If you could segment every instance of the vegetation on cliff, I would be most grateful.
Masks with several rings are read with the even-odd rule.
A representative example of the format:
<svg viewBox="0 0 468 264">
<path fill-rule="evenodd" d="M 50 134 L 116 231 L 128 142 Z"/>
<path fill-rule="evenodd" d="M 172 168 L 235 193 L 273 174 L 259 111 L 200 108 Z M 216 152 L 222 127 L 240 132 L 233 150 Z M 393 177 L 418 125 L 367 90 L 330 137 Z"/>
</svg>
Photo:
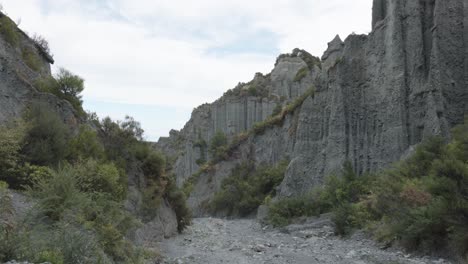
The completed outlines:
<svg viewBox="0 0 468 264">
<path fill-rule="evenodd" d="M 432 251 L 453 252 L 468 260 L 468 231 L 466 223 L 468 223 L 468 117 L 465 123 L 454 128 L 451 140 L 447 145 L 442 138 L 436 137 L 427 140 L 419 146 L 411 157 L 397 164 L 393 168 L 374 175 L 356 175 L 353 171 L 350 163 L 346 163 L 341 175 L 329 177 L 324 186 L 314 190 L 304 196 L 280 200 L 270 204 L 269 221 L 276 226 L 290 223 L 292 218 L 304 215 L 314 215 L 332 211 L 337 234 L 345 235 L 356 229 L 365 228 L 384 244 L 398 243 L 410 250 L 418 250 L 428 253 Z"/>
<path fill-rule="evenodd" d="M 167 201 L 176 212 L 179 232 L 190 223 L 190 212 L 186 206 L 184 194 L 177 188 L 172 179 L 166 175 L 165 158 L 143 140 L 143 130 L 138 122 L 129 116 L 123 121 L 114 121 L 109 118 L 98 119 L 95 114 L 86 114 L 82 107 L 81 94 L 84 88 L 84 79 L 62 68 L 55 76 L 43 77 L 36 81 L 35 86 L 39 91 L 52 94 L 71 103 L 82 123 L 74 124 L 65 123 L 63 116 L 48 104 L 37 102 L 30 105 L 21 118 L 0 126 L 0 262 L 16 259 L 36 262 L 67 263 L 141 263 L 149 253 L 136 246 L 128 238 L 143 222 L 152 220 L 163 200 Z M 142 177 L 139 186 L 143 195 L 141 203 L 134 216 L 124 207 L 130 177 Z M 14 212 L 11 189 L 21 193 L 31 199 L 32 208 L 20 214 Z M 14 24 L 12 33 L 8 27 L 11 21 L 5 16 L 1 16 L 0 33 L 6 36 L 17 32 Z M 26 64 L 35 64 L 36 52 L 22 53 Z M 11 42 L 16 39 L 11 35 Z M 38 44 L 47 45 L 43 41 Z"/>
<path fill-rule="evenodd" d="M 265 165 L 255 168 L 254 164 L 248 163 L 242 164 L 233 169 L 230 176 L 223 180 L 221 190 L 216 193 L 210 205 L 210 209 L 213 213 L 220 212 L 228 215 L 243 216 L 247 216 L 255 211 L 264 201 L 269 199 L 276 194 L 276 187 L 282 182 L 288 162 L 283 161 L 272 167 Z"/>
<path fill-rule="evenodd" d="M 211 160 L 206 160 L 204 157 L 196 161 L 200 167 L 199 171 L 187 179 L 184 183 L 183 189 L 186 196 L 189 196 L 192 190 L 194 185 L 202 173 L 208 173 L 214 169 L 216 163 L 227 160 L 240 145 L 251 137 L 263 134 L 268 129 L 273 127 L 282 125 L 287 116 L 294 113 L 304 102 L 307 98 L 315 96 L 315 87 L 312 86 L 303 94 L 284 106 L 279 105 L 270 117 L 261 122 L 256 123 L 249 131 L 242 132 L 236 135 L 230 140 L 226 136 L 225 134 L 219 131 L 215 134 L 209 145 L 209 152 L 211 156 Z M 194 145 L 202 150 L 207 147 L 207 143 L 200 138 Z M 205 151 L 201 151 L 202 155 Z"/>
</svg>

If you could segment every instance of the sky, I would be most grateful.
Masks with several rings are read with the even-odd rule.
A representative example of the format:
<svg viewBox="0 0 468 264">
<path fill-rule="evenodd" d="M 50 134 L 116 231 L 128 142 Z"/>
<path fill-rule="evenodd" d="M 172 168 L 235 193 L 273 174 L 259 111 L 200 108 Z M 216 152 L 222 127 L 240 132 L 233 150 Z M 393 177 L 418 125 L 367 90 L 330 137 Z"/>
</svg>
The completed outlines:
<svg viewBox="0 0 468 264">
<path fill-rule="evenodd" d="M 157 141 L 160 136 L 167 136 L 171 129 L 181 129 L 189 119 L 192 110 L 199 105 L 216 100 L 227 90 L 235 87 L 237 83 L 250 81 L 257 72 L 270 73 L 279 54 L 291 52 L 296 47 L 307 50 L 313 55 L 321 57 L 329 42 L 338 34 L 344 39 L 351 33 L 369 33 L 371 26 L 371 0 L 166 0 L 0 0 L 4 11 L 14 20 L 20 21 L 20 28 L 32 35 L 37 32 L 48 40 L 55 60 L 53 71 L 63 67 L 84 78 L 86 82 L 83 96 L 85 109 L 102 117 L 108 116 L 119 121 L 129 114 L 142 123 L 147 140 Z"/>
</svg>

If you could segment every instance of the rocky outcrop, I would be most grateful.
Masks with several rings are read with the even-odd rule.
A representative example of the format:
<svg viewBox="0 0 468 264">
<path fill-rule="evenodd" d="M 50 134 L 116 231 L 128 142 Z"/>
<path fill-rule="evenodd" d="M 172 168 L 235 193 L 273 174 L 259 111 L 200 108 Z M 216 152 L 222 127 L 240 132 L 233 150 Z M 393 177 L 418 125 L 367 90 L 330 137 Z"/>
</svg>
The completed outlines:
<svg viewBox="0 0 468 264">
<path fill-rule="evenodd" d="M 312 86 L 314 78 L 320 71 L 320 61 L 303 50 L 296 49 L 290 54 L 284 54 L 279 57 L 272 72 L 267 75 L 257 73 L 252 81 L 248 83 L 241 83 L 233 89 L 228 91 L 219 99 L 213 103 L 200 106 L 193 111 L 191 118 L 181 131 L 171 131 L 169 138 L 161 138 L 155 146 L 171 158 L 173 165 L 173 172 L 176 176 L 179 187 L 189 177 L 198 171 L 201 163 L 196 161 L 210 159 L 207 146 L 215 133 L 220 131 L 230 137 L 251 129 L 253 125 L 266 119 L 272 115 L 274 109 L 287 103 L 302 94 Z M 300 81 L 295 77 L 302 68 L 306 74 Z"/>
<path fill-rule="evenodd" d="M 374 0 L 372 31 L 369 35 L 350 35 L 344 42 L 337 36 L 322 57 L 322 61 L 311 67 L 299 54 L 299 49 L 288 55 L 280 56 L 271 74 L 267 75 L 266 87 L 268 94 L 293 98 L 312 85 L 316 87 L 317 92 L 306 100 L 299 109 L 285 119 L 282 125 L 267 129 L 264 134 L 252 135 L 238 147 L 228 160 L 215 164 L 213 170 L 200 176 L 189 199 L 189 203 L 196 214 L 201 215 L 205 213 L 204 207 L 235 165 L 247 160 L 262 163 L 272 164 L 284 159 L 291 160 L 279 191 L 280 195 L 287 196 L 300 194 L 321 183 L 324 177 L 340 168 L 344 161 L 350 160 L 359 173 L 379 170 L 398 160 L 413 146 L 433 135 L 440 135 L 449 139 L 451 127 L 462 122 L 464 115 L 468 113 L 468 11 L 466 0 Z M 231 134 L 247 129 L 249 125 L 239 126 L 239 120 L 244 124 L 261 120 L 265 115 L 246 121 L 245 112 L 248 116 L 256 112 L 244 106 L 244 116 L 239 119 L 234 110 L 218 113 L 219 109 L 236 109 L 236 102 L 261 99 L 245 97 L 231 97 L 225 96 L 211 105 L 205 105 L 195 110 L 185 128 L 175 136 L 159 141 L 167 143 L 161 150 L 168 152 L 168 142 L 177 142 L 180 151 L 173 170 L 180 184 L 198 169 L 195 161 L 199 152 L 193 144 L 200 133 L 202 138 L 207 141 L 218 128 Z M 307 75 L 298 82 L 294 80 L 300 69 L 308 65 Z M 270 103 L 262 104 L 262 113 L 269 113 Z"/>
<path fill-rule="evenodd" d="M 5 37 L 0 36 L 0 124 L 16 119 L 21 117 L 25 109 L 33 103 L 47 104 L 52 109 L 56 110 L 68 125 L 75 128 L 80 122 L 78 115 L 69 102 L 60 99 L 53 95 L 48 93 L 42 93 L 33 87 L 34 82 L 42 77 L 51 76 L 50 63 L 53 63 L 53 59 L 43 51 L 20 29 L 15 27 L 14 29 L 18 39 L 17 44 L 13 45 L 7 41 Z M 25 50 L 32 53 L 38 61 L 39 68 L 34 70 L 29 67 L 23 58 Z M 0 18 L 7 18 L 4 14 L 0 13 Z"/>
</svg>

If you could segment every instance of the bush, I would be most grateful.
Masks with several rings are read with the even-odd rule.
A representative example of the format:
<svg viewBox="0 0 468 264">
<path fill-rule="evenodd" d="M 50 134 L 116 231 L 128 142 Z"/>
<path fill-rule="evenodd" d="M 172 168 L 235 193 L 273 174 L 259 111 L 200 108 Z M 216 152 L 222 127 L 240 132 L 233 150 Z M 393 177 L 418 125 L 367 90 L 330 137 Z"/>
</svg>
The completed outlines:
<svg viewBox="0 0 468 264">
<path fill-rule="evenodd" d="M 334 212 L 333 220 L 335 224 L 337 234 L 344 235 L 354 228 L 362 227 L 367 220 L 363 215 L 363 205 L 359 203 L 362 196 L 369 194 L 370 177 L 366 176 L 359 176 L 354 172 L 350 162 L 345 162 L 342 170 L 339 176 L 332 175 L 327 178 L 324 185 L 311 191 L 310 193 L 299 197 L 287 198 L 278 201 L 270 205 L 269 222 L 275 226 L 279 226 L 289 224 L 292 219 L 302 216 L 308 216 L 317 215 L 332 211 Z"/>
<path fill-rule="evenodd" d="M 264 133 L 267 128 L 270 128 L 276 125 L 281 125 L 283 121 L 288 114 L 292 114 L 297 108 L 301 106 L 306 99 L 310 96 L 313 96 L 315 93 L 315 89 L 313 86 L 302 95 L 281 109 L 280 113 L 276 115 L 273 115 L 265 120 L 261 122 L 256 123 L 253 127 L 248 133 L 256 135 Z"/>
<path fill-rule="evenodd" d="M 249 89 L 248 87 L 248 92 L 249 96 L 258 96 L 259 93 L 257 87 L 253 85 L 250 85 Z"/>
<path fill-rule="evenodd" d="M 285 198 L 279 200 L 270 204 L 269 203 L 268 220 L 269 223 L 276 227 L 289 225 L 293 219 L 303 216 L 308 216 L 317 215 L 321 213 L 321 209 L 317 202 L 316 192 L 311 192 L 311 193 L 297 197 Z"/>
<path fill-rule="evenodd" d="M 34 34 L 32 38 L 33 41 L 38 48 L 42 50 L 42 52 L 46 54 L 51 57 L 52 57 L 48 41 L 42 36 L 37 34 Z"/>
<path fill-rule="evenodd" d="M 0 127 L 0 179 L 9 183 L 12 187 L 16 188 L 21 184 L 16 178 L 14 173 L 20 161 L 20 151 L 22 147 L 24 135 L 24 129 L 21 127 Z"/>
<path fill-rule="evenodd" d="M 11 185 L 11 188 L 16 189 L 26 189 L 33 186 L 38 182 L 45 179 L 49 179 L 51 177 L 52 171 L 49 167 L 32 165 L 26 162 L 24 164 L 17 166 L 13 172 L 13 176 L 10 181 L 16 183 Z"/>
<path fill-rule="evenodd" d="M 73 170 L 76 176 L 77 183 L 76 183 L 80 191 L 90 193 L 107 193 L 111 199 L 118 201 L 124 199 L 126 192 L 126 175 L 120 171 L 113 163 L 103 163 L 90 159 L 89 160 L 76 164 Z"/>
<path fill-rule="evenodd" d="M 378 240 L 387 244 L 398 242 L 410 250 L 417 250 L 425 252 L 450 252 L 466 260 L 468 256 L 468 240 L 466 224 L 468 220 L 468 166 L 466 154 L 468 153 L 468 132 L 467 121 L 453 130 L 453 139 L 448 145 L 439 137 L 430 138 L 418 146 L 413 156 L 390 169 L 377 175 L 358 176 L 353 171 L 349 163 L 345 165 L 340 177 L 330 176 L 322 188 L 318 191 L 319 195 L 312 198 L 291 198 L 270 204 L 270 221 L 276 225 L 288 224 L 291 218 L 316 212 L 332 211 L 337 234 L 344 235 L 356 228 L 368 227 Z"/>
<path fill-rule="evenodd" d="M 166 162 L 164 156 L 161 154 L 157 152 L 153 151 L 152 150 L 144 160 L 142 165 L 142 169 L 146 177 L 146 178 L 156 180 L 161 178 L 164 174 L 165 166 Z"/>
<path fill-rule="evenodd" d="M 206 152 L 208 144 L 207 143 L 201 136 L 200 134 L 198 137 L 198 139 L 194 144 L 193 146 L 196 148 L 199 148 L 200 158 L 196 160 L 197 165 L 201 166 L 202 165 L 207 162 Z"/>
<path fill-rule="evenodd" d="M 37 72 L 39 72 L 42 66 L 41 58 L 39 57 L 35 51 L 30 48 L 26 48 L 28 47 L 22 49 L 22 56 L 23 60 L 28 67 L 33 70 Z"/>
<path fill-rule="evenodd" d="M 36 198 L 39 211 L 35 218 L 39 218 L 44 214 L 49 220 L 43 236 L 52 237 L 53 243 L 47 244 L 38 252 L 51 251 L 59 251 L 66 263 L 95 263 L 99 261 L 98 257 L 106 259 L 106 255 L 115 262 L 127 262 L 136 257 L 138 251 L 125 240 L 125 234 L 132 228 L 136 227 L 137 222 L 108 191 L 100 192 L 99 188 L 83 188 L 82 180 L 79 174 L 83 168 L 67 166 L 53 173 L 51 179 L 41 180 L 31 192 L 32 196 Z M 66 239 L 71 239 L 74 243 L 66 243 Z M 32 225 L 38 226 L 38 223 Z"/>
<path fill-rule="evenodd" d="M 80 127 L 79 134 L 71 139 L 70 144 L 70 155 L 69 155 L 72 160 L 80 160 L 91 159 L 89 158 L 100 160 L 104 158 L 104 148 L 98 137 L 97 133 L 88 126 L 84 125 Z"/>
<path fill-rule="evenodd" d="M 142 191 L 142 203 L 140 209 L 141 218 L 144 222 L 148 222 L 154 219 L 157 215 L 158 209 L 163 201 L 163 197 L 165 192 L 164 187 L 161 182 L 161 180 L 156 180 L 148 180 L 145 187 Z"/>
<path fill-rule="evenodd" d="M 277 104 L 273 110 L 272 115 L 273 116 L 279 115 L 280 114 L 282 110 L 282 106 L 281 104 Z"/>
<path fill-rule="evenodd" d="M 298 70 L 294 79 L 294 82 L 299 82 L 304 78 L 306 77 L 309 71 L 309 68 L 306 66 L 304 66 L 304 67 Z"/>
<path fill-rule="evenodd" d="M 0 262 L 4 262 L 9 260 L 16 255 L 17 247 L 14 242 L 15 234 L 15 226 L 13 221 L 14 209 L 12 203 L 11 197 L 7 189 L 8 185 L 4 182 L 0 182 Z"/>
<path fill-rule="evenodd" d="M 1 15 L 0 20 L 0 34 L 5 38 L 8 43 L 14 47 L 18 46 L 19 42 L 19 34 L 16 25 L 11 19 L 4 15 Z"/>
<path fill-rule="evenodd" d="M 377 202 L 372 208 L 371 212 L 378 216 L 381 225 L 375 231 L 383 241 L 390 243 L 395 238 L 407 248 L 413 250 L 421 250 L 425 251 L 454 249 L 458 250 L 458 255 L 464 256 L 468 253 L 466 245 L 467 239 L 454 230 L 463 231 L 467 220 L 468 208 L 467 190 L 468 186 L 468 167 L 465 156 L 459 154 L 466 151 L 466 132 L 460 133 L 458 126 L 454 131 L 454 140 L 447 146 L 441 138 L 432 138 L 421 144 L 416 150 L 414 155 L 383 177 L 378 178 L 377 184 L 373 189 Z M 385 234 L 382 230 L 387 230 Z"/>
<path fill-rule="evenodd" d="M 217 131 L 211 140 L 209 148 L 209 151 L 212 156 L 214 160 L 218 160 L 223 159 L 227 151 L 228 147 L 228 140 L 225 134 L 221 131 Z"/>
<path fill-rule="evenodd" d="M 58 89 L 58 84 L 56 80 L 51 76 L 47 76 L 42 78 L 37 79 L 34 83 L 34 85 L 38 91 L 47 93 L 51 93 L 55 95 L 60 98 L 63 96 Z"/>
<path fill-rule="evenodd" d="M 28 161 L 35 165 L 56 166 L 68 156 L 68 142 L 70 135 L 70 130 L 59 117 L 58 114 L 52 111 L 46 105 L 33 105 L 29 111 L 26 118 L 30 124 L 30 126 L 25 139 L 25 145 L 22 151 Z"/>
<path fill-rule="evenodd" d="M 230 176 L 223 180 L 221 190 L 215 194 L 210 206 L 213 212 L 222 212 L 228 215 L 235 215 L 246 216 L 255 211 L 260 206 L 267 196 L 271 196 L 275 195 L 275 188 L 282 182 L 288 162 L 284 161 L 273 167 L 265 166 L 259 166 L 256 170 L 252 164 L 242 164 L 235 168 Z"/>
<path fill-rule="evenodd" d="M 121 165 L 124 169 L 126 162 L 133 159 L 137 159 L 141 161 L 149 154 L 149 148 L 144 143 L 140 142 L 143 131 L 141 128 L 139 123 L 132 118 L 127 116 L 124 122 L 116 122 L 108 117 L 103 119 L 99 125 L 102 132 L 102 140 L 107 158 Z"/>
<path fill-rule="evenodd" d="M 175 210 L 177 218 L 177 223 L 178 231 L 181 232 L 188 226 L 191 224 L 192 214 L 186 203 L 186 197 L 183 191 L 178 188 L 173 178 L 169 178 L 167 188 L 166 197 L 171 205 L 171 207 Z"/>
</svg>

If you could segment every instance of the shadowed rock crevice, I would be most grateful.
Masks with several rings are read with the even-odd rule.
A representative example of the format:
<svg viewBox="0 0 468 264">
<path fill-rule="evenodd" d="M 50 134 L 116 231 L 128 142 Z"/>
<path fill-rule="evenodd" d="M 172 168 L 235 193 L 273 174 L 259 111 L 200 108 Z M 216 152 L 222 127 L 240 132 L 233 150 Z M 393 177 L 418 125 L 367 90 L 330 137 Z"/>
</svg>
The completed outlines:
<svg viewBox="0 0 468 264">
<path fill-rule="evenodd" d="M 430 62 L 432 50 L 433 36 L 433 32 L 435 29 L 434 20 L 435 0 L 420 0 L 421 10 L 422 30 L 423 38 L 424 62 L 425 72 L 427 76 L 429 74 L 430 66 Z"/>
<path fill-rule="evenodd" d="M 374 0 L 373 3 L 372 22 L 372 28 L 374 28 L 377 23 L 382 20 L 387 16 L 387 0 Z"/>
</svg>

